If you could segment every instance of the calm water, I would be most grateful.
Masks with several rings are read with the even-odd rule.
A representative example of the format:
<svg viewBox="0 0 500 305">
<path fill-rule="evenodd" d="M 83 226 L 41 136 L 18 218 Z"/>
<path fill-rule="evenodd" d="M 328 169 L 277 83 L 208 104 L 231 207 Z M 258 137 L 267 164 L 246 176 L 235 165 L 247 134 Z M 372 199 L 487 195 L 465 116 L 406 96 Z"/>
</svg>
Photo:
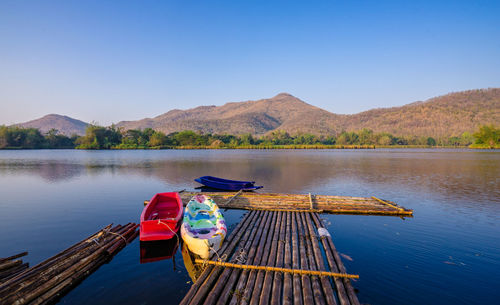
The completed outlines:
<svg viewBox="0 0 500 305">
<path fill-rule="evenodd" d="M 328 223 L 338 251 L 342 253 L 348 273 L 360 274 L 360 280 L 354 283 L 361 303 L 372 304 L 472 304 L 497 303 L 500 298 L 500 174 L 500 151 L 446 150 L 394 150 L 221 151 L 77 151 L 67 150 L 49 151 L 0 151 L 0 258 L 26 250 L 31 253 L 25 259 L 33 265 L 55 254 L 110 223 L 138 222 L 143 202 L 157 192 L 189 189 L 197 186 L 193 179 L 204 174 L 239 179 L 254 179 L 269 192 L 305 193 L 358 196 L 375 196 L 391 200 L 414 210 L 414 218 L 399 219 L 395 217 L 335 215 L 322 216 Z M 172 259 L 146 264 L 139 264 L 139 239 L 135 240 L 110 262 L 102 267 L 60 301 L 67 304 L 140 304 L 179 303 L 192 282 L 185 269 L 180 251 Z M 235 224 L 244 212 L 228 210 L 225 214 L 229 224 Z"/>
</svg>

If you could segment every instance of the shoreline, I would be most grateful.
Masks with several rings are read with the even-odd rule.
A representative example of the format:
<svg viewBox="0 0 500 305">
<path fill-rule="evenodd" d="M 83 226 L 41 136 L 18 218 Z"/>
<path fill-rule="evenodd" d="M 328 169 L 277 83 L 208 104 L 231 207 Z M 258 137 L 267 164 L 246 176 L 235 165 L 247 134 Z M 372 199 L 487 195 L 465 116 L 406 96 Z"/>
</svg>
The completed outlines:
<svg viewBox="0 0 500 305">
<path fill-rule="evenodd" d="M 358 150 L 393 149 L 459 149 L 482 150 L 496 150 L 500 149 L 500 146 L 495 147 L 485 146 L 439 146 L 417 145 L 365 145 L 275 145 L 271 146 L 240 146 L 236 147 L 226 146 L 219 147 L 207 146 L 175 146 L 153 147 L 114 147 L 107 149 L 98 149 L 76 148 L 67 147 L 65 148 L 32 148 L 10 147 L 1 148 L 0 151 L 4 150 L 8 151 L 17 150 L 96 150 L 148 150 L 318 150 L 329 149 L 334 150 L 351 149 Z"/>
</svg>

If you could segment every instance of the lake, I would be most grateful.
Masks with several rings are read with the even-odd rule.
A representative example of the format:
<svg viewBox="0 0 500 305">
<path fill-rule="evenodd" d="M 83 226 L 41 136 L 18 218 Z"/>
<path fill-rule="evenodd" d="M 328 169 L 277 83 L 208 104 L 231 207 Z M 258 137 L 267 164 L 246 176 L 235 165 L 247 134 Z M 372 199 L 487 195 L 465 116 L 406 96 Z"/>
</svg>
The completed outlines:
<svg viewBox="0 0 500 305">
<path fill-rule="evenodd" d="M 379 149 L 373 150 L 157 150 L 107 151 L 42 150 L 0 151 L 0 258 L 27 250 L 29 254 L 24 260 L 34 265 L 77 242 L 110 223 L 138 222 L 145 201 L 157 192 L 190 190 L 199 185 L 192 180 L 204 174 L 244 180 L 253 180 L 266 187 L 261 191 L 274 192 L 377 197 L 387 199 L 414 210 L 414 218 L 377 216 L 323 215 L 337 249 L 341 254 L 348 273 L 359 274 L 361 278 L 353 283 L 361 303 L 370 304 L 472 304 L 497 303 L 500 298 L 500 173 L 500 151 L 486 151 L 436 149 Z M 100 268 L 60 301 L 65 304 L 139 304 L 178 303 L 190 287 L 191 279 L 187 273 L 179 250 L 172 259 L 140 264 L 139 238 Z M 228 224 L 234 226 L 245 212 L 233 210 L 224 213 Z"/>
</svg>

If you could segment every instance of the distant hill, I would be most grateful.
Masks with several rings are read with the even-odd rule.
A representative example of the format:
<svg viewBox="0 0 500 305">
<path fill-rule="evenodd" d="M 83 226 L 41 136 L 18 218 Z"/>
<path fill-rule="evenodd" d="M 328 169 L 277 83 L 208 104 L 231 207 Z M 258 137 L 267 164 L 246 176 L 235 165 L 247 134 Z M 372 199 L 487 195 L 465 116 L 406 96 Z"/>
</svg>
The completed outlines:
<svg viewBox="0 0 500 305">
<path fill-rule="evenodd" d="M 193 130 L 197 132 L 217 134 L 239 134 L 250 133 L 254 135 L 262 135 L 278 130 L 283 130 L 293 135 L 300 133 L 310 133 L 320 135 L 338 134 L 343 131 L 358 131 L 365 128 L 378 132 L 387 132 L 397 136 L 430 136 L 438 138 L 443 137 L 458 136 L 465 132 L 475 132 L 481 124 L 498 124 L 500 120 L 500 88 L 492 88 L 457 92 L 398 107 L 375 109 L 351 115 L 335 114 L 309 104 L 287 93 L 281 93 L 274 97 L 260 100 L 228 103 L 222 106 L 203 106 L 186 110 L 173 110 L 153 118 L 147 118 L 136 121 L 122 121 L 116 125 L 126 130 L 152 128 L 168 134 L 176 131 Z M 65 116 L 50 114 L 39 119 L 16 125 L 20 126 L 39 128 L 43 133 L 54 128 L 66 135 L 83 135 L 88 124 L 84 122 Z"/>
<path fill-rule="evenodd" d="M 85 135 L 85 129 L 89 124 L 79 120 L 71 118 L 71 117 L 54 114 L 50 114 L 41 118 L 26 122 L 22 123 L 16 124 L 16 126 L 27 128 L 35 128 L 39 129 L 42 133 L 46 133 L 51 129 L 57 129 L 60 133 L 65 135 L 70 136 L 74 134 L 81 135 Z"/>
<path fill-rule="evenodd" d="M 173 110 L 154 118 L 149 118 L 137 121 L 121 121 L 116 125 L 125 129 L 136 129 L 151 128 L 167 133 L 185 130 L 193 130 L 198 132 L 224 134 L 222 133 L 237 134 L 250 133 L 260 135 L 279 128 L 294 133 L 300 132 L 329 133 L 336 131 L 330 127 L 329 122 L 338 118 L 339 116 L 309 104 L 287 93 L 282 93 L 272 98 L 253 101 L 227 103 L 222 106 L 202 106 L 187 110 Z"/>
<path fill-rule="evenodd" d="M 432 98 L 424 102 L 417 102 L 399 107 L 375 109 L 352 115 L 345 115 L 340 123 L 345 130 L 359 130 L 363 128 L 368 128 L 378 132 L 387 132 L 397 135 L 409 135 L 442 137 L 457 136 L 465 132 L 475 132 L 481 124 L 500 124 L 500 88 L 492 88 L 490 89 L 483 89 L 463 91 Z"/>
<path fill-rule="evenodd" d="M 332 134 L 337 134 L 344 130 L 349 131 L 357 131 L 367 127 L 375 132 L 388 132 L 397 136 L 427 136 L 442 137 L 457 136 L 467 131 L 472 133 L 482 124 L 494 124 L 500 122 L 500 88 L 463 91 L 430 99 L 424 102 L 417 102 L 399 107 L 375 109 L 352 115 L 346 115 L 334 114 L 309 104 L 287 93 L 282 93 L 272 98 L 253 101 L 238 102 L 228 103 L 222 106 L 202 106 L 187 110 L 173 110 L 154 118 L 148 118 L 137 121 L 121 121 L 117 125 L 126 129 L 137 129 L 152 128 L 168 134 L 175 131 L 190 130 L 207 133 L 221 133 L 237 134 L 250 133 L 256 135 L 260 135 L 277 130 L 284 130 L 291 134 L 304 133 L 310 133 L 323 135 Z"/>
</svg>

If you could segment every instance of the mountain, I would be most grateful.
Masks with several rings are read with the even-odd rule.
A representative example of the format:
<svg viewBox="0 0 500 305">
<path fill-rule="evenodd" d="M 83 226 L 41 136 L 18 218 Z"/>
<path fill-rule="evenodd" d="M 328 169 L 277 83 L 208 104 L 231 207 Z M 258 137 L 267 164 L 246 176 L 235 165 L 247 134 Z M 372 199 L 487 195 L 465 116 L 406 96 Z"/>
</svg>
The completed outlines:
<svg viewBox="0 0 500 305">
<path fill-rule="evenodd" d="M 374 109 L 351 115 L 335 114 L 309 104 L 287 93 L 281 93 L 272 98 L 253 101 L 231 102 L 221 106 L 203 106 L 186 110 L 173 110 L 153 118 L 147 118 L 136 121 L 121 121 L 117 125 L 125 130 L 151 128 L 167 133 L 185 130 L 193 130 L 199 132 L 221 134 L 239 134 L 250 133 L 256 135 L 263 135 L 280 129 L 294 135 L 298 133 L 311 133 L 321 135 L 338 134 L 343 131 L 358 131 L 365 128 L 378 132 L 387 132 L 397 136 L 430 136 L 438 138 L 443 137 L 458 136 L 465 132 L 474 132 L 483 124 L 498 124 L 500 120 L 500 88 L 491 88 L 456 92 L 398 107 Z M 39 119 L 16 125 L 18 126 L 39 128 L 43 133 L 54 128 L 66 135 L 78 134 L 83 135 L 88 124 L 84 122 L 65 116 L 50 114 Z"/>
<path fill-rule="evenodd" d="M 117 125 L 126 129 L 138 129 L 151 128 L 167 133 L 185 130 L 193 130 L 199 132 L 224 134 L 222 133 L 237 134 L 250 133 L 256 135 L 260 135 L 277 130 L 284 130 L 291 134 L 304 133 L 310 133 L 323 135 L 340 133 L 344 130 L 349 131 L 356 131 L 366 128 L 371 129 L 375 132 L 388 132 L 397 136 L 425 136 L 442 137 L 457 136 L 467 131 L 474 132 L 480 125 L 500 123 L 500 88 L 491 88 L 465 91 L 453 93 L 430 99 L 424 102 L 417 102 L 398 107 L 375 109 L 351 115 L 334 114 L 309 104 L 287 93 L 281 93 L 272 98 L 254 101 L 236 102 L 228 103 L 222 106 L 202 106 L 187 110 L 173 110 L 153 118 L 148 118 L 137 121 L 121 121 Z"/>
<path fill-rule="evenodd" d="M 60 133 L 65 135 L 70 136 L 74 134 L 81 135 L 85 135 L 85 129 L 89 124 L 79 120 L 71 118 L 71 117 L 54 114 L 50 114 L 41 118 L 26 122 L 22 123 L 16 124 L 16 126 L 27 128 L 35 128 L 39 129 L 42 133 L 46 133 L 51 129 L 57 129 Z"/>
<path fill-rule="evenodd" d="M 222 133 L 237 134 L 249 133 L 260 135 L 276 129 L 284 129 L 292 133 L 302 132 L 329 133 L 336 131 L 329 123 L 333 120 L 338 119 L 339 115 L 334 114 L 306 103 L 299 99 L 287 93 L 281 93 L 273 98 L 242 102 L 233 102 L 220 106 L 202 106 L 187 110 L 172 110 L 154 118 L 149 118 L 136 121 L 121 121 L 116 125 L 125 129 L 135 129 L 152 128 L 167 133 L 185 130 L 193 130 L 198 132 L 224 134 Z"/>
</svg>

